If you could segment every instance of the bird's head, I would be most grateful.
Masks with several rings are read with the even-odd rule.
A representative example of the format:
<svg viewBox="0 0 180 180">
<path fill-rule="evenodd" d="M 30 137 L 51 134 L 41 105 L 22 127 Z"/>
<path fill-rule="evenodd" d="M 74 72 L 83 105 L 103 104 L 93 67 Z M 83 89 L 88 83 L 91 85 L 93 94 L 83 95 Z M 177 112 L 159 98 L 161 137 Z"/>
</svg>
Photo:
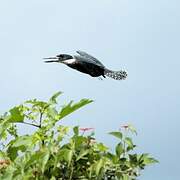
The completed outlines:
<svg viewBox="0 0 180 180">
<path fill-rule="evenodd" d="M 73 56 L 66 54 L 58 54 L 60 55 L 56 55 L 55 57 L 43 58 L 46 59 L 51 59 L 44 62 L 47 62 L 45 63 L 55 62 L 64 63 L 66 60 L 73 59 Z"/>
</svg>

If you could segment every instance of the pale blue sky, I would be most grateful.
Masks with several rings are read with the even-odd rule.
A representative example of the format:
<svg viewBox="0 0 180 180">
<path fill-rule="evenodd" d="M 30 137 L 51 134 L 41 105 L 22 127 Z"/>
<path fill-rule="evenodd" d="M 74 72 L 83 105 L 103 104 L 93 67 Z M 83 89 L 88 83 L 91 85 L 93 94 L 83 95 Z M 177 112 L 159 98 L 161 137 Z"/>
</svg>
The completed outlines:
<svg viewBox="0 0 180 180">
<path fill-rule="evenodd" d="M 141 0 L 134 1 L 128 0 L 94 0 L 86 1 L 82 0 L 70 1 L 53 0 L 49 1 L 45 0 L 35 0 L 27 1 L 19 0 L 13 1 L 8 0 L 0 2 L 0 56 L 1 67 L 0 76 L 1 90 L 0 97 L 1 103 L 0 108 L 0 112 L 3 112 L 15 105 L 20 103 L 27 99 L 36 97 L 44 100 L 59 90 L 65 92 L 60 101 L 64 102 L 71 99 L 78 100 L 82 98 L 90 98 L 95 100 L 95 102 L 70 116 L 64 120 L 66 124 L 92 127 L 96 128 L 97 138 L 109 145 L 116 142 L 113 138 L 108 136 L 107 132 L 118 129 L 122 124 L 131 123 L 137 128 L 139 137 L 135 138 L 139 148 L 143 152 L 149 152 L 159 160 L 160 164 L 147 168 L 139 179 L 142 180 L 179 180 L 179 159 L 180 148 L 179 141 L 180 133 L 179 129 L 180 125 L 180 85 L 179 81 L 180 75 L 180 57 L 179 53 L 180 41 L 180 3 L 176 0 L 153 0 L 149 1 Z M 123 68 L 127 70 L 129 75 L 127 81 L 116 81 L 111 79 L 99 80 L 75 71 L 65 66 L 56 64 L 44 64 L 41 58 L 61 53 L 73 53 L 78 49 L 86 51 L 100 59 L 107 67 L 116 70 Z M 32 131 L 27 125 L 25 129 L 21 129 L 22 132 Z"/>
</svg>

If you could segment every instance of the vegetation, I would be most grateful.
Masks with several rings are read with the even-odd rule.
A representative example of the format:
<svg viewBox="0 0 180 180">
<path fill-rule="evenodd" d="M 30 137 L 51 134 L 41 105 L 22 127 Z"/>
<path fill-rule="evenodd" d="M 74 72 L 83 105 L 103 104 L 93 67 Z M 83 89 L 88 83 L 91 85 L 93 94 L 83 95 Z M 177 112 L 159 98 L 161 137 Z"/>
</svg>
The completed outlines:
<svg viewBox="0 0 180 180">
<path fill-rule="evenodd" d="M 108 133 L 118 139 L 113 153 L 105 144 L 96 141 L 93 128 L 81 128 L 77 126 L 72 128 L 64 126 L 60 123 L 64 117 L 84 106 L 92 102 L 93 100 L 83 99 L 76 103 L 72 101 L 59 109 L 57 106 L 57 98 L 61 93 L 59 92 L 54 95 L 46 102 L 35 99 L 27 101 L 20 105 L 14 107 L 0 117 L 0 179 L 5 180 L 36 180 L 53 180 L 57 179 L 62 180 L 76 180 L 80 179 L 84 180 L 88 179 L 95 180 L 113 180 L 117 179 L 122 180 L 134 180 L 147 165 L 158 162 L 148 154 L 141 154 L 133 153 L 135 146 L 130 136 L 130 134 L 136 134 L 136 130 L 131 125 L 123 126 L 120 130 Z M 32 134 L 20 135 L 17 126 L 18 123 L 29 125 L 34 127 L 34 131 Z"/>
</svg>

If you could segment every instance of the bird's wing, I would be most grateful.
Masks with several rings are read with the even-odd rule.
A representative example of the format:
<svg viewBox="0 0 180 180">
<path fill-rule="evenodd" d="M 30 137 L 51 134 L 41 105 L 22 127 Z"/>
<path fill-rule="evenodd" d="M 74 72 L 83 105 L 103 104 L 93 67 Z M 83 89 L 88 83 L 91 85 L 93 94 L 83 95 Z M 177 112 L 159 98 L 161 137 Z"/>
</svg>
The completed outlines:
<svg viewBox="0 0 180 180">
<path fill-rule="evenodd" d="M 94 65 L 101 67 L 105 68 L 103 67 L 105 66 L 103 66 L 89 58 L 87 58 L 83 56 L 78 55 L 74 55 L 74 59 L 75 58 L 77 63 L 82 64 L 91 65 L 89 64 Z"/>
<path fill-rule="evenodd" d="M 83 51 L 77 50 L 79 51 L 76 51 L 79 55 L 87 59 L 94 61 L 96 64 L 104 67 L 104 66 L 99 60 L 94 57 Z"/>
</svg>

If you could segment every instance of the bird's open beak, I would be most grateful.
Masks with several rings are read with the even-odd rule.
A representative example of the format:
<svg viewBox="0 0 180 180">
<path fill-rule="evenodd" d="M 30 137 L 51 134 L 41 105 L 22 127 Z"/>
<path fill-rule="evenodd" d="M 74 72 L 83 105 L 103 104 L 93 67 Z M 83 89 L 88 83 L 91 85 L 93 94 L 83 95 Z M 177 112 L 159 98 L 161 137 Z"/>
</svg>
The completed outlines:
<svg viewBox="0 0 180 180">
<path fill-rule="evenodd" d="M 44 61 L 45 63 L 58 62 L 59 62 L 59 58 L 57 57 L 49 57 L 47 58 L 42 58 L 45 59 L 52 59 L 50 60 Z"/>
</svg>

